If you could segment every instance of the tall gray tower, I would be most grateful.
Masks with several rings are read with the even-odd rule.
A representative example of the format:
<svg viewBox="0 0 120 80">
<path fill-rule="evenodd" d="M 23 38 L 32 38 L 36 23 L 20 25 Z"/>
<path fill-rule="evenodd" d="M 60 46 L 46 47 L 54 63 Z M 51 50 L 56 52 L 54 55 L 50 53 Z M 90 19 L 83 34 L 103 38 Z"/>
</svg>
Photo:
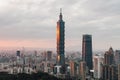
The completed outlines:
<svg viewBox="0 0 120 80">
<path fill-rule="evenodd" d="M 62 18 L 62 11 L 60 8 L 60 13 L 58 22 L 57 23 L 57 65 L 59 65 L 64 66 L 65 64 L 65 54 L 64 56 L 65 49 L 64 51 L 65 45 L 64 47 L 65 42 L 64 44 L 65 38 L 65 23 Z"/>
</svg>

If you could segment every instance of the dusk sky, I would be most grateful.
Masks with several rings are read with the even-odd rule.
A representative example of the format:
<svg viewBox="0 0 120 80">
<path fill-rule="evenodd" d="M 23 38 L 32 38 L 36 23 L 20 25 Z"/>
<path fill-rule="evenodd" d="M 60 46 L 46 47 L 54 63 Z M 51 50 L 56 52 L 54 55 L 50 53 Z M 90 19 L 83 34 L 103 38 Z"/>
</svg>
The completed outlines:
<svg viewBox="0 0 120 80">
<path fill-rule="evenodd" d="M 60 10 L 62 7 L 63 19 L 65 22 L 65 42 L 66 50 L 74 50 L 81 51 L 82 47 L 82 35 L 85 34 L 90 34 L 92 35 L 93 43 L 93 50 L 106 50 L 111 46 L 115 49 L 120 49 L 120 0 L 0 0 L 0 47 L 22 47 L 43 48 L 47 48 L 45 49 L 52 48 L 56 49 L 56 22 L 58 21 Z"/>
</svg>

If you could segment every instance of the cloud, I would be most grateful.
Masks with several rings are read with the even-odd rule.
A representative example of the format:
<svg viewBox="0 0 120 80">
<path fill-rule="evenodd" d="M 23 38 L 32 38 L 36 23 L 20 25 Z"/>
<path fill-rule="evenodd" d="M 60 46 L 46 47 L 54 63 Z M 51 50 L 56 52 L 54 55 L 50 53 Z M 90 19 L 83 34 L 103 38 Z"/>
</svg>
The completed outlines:
<svg viewBox="0 0 120 80">
<path fill-rule="evenodd" d="M 62 8 L 63 8 L 63 18 L 66 23 L 65 24 L 65 33 L 66 41 L 71 41 L 71 45 L 74 45 L 74 48 L 80 49 L 81 48 L 77 47 L 78 44 L 74 42 L 76 40 L 81 42 L 82 34 L 88 33 L 86 34 L 92 34 L 94 39 L 96 43 L 95 45 L 96 45 L 95 49 L 97 49 L 99 45 L 98 43 L 103 41 L 109 42 L 109 40 L 112 40 L 111 45 L 114 45 L 116 40 L 120 40 L 119 35 L 120 34 L 119 30 L 120 22 L 119 24 L 120 18 L 120 11 L 119 9 L 120 5 L 120 1 L 118 0 L 98 0 L 100 1 L 94 0 L 1 0 L 0 7 L 0 33 L 1 39 L 10 40 L 35 40 L 56 39 L 56 23 L 59 17 L 59 9 Z M 70 44 L 68 43 L 67 43 L 66 46 Z M 120 46 L 116 45 L 118 47 L 120 47 Z M 75 46 L 76 44 L 76 48 Z"/>
</svg>

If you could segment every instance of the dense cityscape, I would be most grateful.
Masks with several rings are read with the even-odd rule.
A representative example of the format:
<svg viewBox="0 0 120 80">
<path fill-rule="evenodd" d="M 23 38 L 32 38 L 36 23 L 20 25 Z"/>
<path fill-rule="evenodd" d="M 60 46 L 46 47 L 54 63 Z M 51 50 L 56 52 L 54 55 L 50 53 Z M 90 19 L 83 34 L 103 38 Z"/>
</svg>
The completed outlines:
<svg viewBox="0 0 120 80">
<path fill-rule="evenodd" d="M 95 0 L 73 0 L 75 1 L 69 0 L 64 1 L 48 0 L 44 1 L 44 0 L 5 0 L 1 0 L 0 7 L 0 65 L 0 80 L 120 80 L 120 44 L 119 46 L 120 34 L 120 21 L 119 23 L 120 12 L 119 7 L 120 1 L 116 0 L 110 0 L 109 2 L 104 0 L 99 1 Z M 59 9 L 60 7 L 60 11 L 55 11 Z M 55 15 L 56 12 L 58 13 Z"/>
<path fill-rule="evenodd" d="M 1 51 L 0 60 L 0 72 L 3 72 L 9 74 L 17 74 L 22 73 L 31 74 L 39 72 L 44 72 L 54 76 L 58 78 L 64 79 L 79 80 L 118 80 L 120 79 L 119 74 L 120 76 L 120 64 L 119 66 L 120 60 L 120 50 L 112 50 L 114 49 L 110 46 L 111 47 L 107 49 L 109 50 L 98 52 L 93 52 L 92 49 L 92 35 L 88 34 L 83 34 L 82 45 L 82 52 L 66 52 L 66 55 L 65 52 L 65 23 L 63 20 L 62 8 L 61 10 L 60 8 L 60 13 L 58 22 L 57 23 L 56 36 L 57 41 L 56 43 L 57 47 L 56 52 L 48 50 L 44 51 L 36 50 L 27 50 L 23 47 L 21 50 L 17 50 L 9 51 L 11 50 L 5 51 L 6 50 Z"/>
</svg>

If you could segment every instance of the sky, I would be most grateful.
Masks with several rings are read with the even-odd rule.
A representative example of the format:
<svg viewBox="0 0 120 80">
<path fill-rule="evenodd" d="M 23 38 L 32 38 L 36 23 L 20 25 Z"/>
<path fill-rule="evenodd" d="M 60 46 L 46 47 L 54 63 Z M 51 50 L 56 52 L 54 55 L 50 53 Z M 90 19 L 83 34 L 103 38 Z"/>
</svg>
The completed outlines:
<svg viewBox="0 0 120 80">
<path fill-rule="evenodd" d="M 92 34 L 93 50 L 107 50 L 111 46 L 115 49 L 120 49 L 120 0 L 0 0 L 0 47 L 28 47 L 37 48 L 52 49 L 56 49 L 56 22 L 57 22 L 59 18 L 60 8 L 62 8 L 63 19 L 65 22 L 65 50 L 67 51 L 71 50 L 76 51 L 81 51 L 82 47 L 82 35 L 85 34 Z"/>
</svg>

